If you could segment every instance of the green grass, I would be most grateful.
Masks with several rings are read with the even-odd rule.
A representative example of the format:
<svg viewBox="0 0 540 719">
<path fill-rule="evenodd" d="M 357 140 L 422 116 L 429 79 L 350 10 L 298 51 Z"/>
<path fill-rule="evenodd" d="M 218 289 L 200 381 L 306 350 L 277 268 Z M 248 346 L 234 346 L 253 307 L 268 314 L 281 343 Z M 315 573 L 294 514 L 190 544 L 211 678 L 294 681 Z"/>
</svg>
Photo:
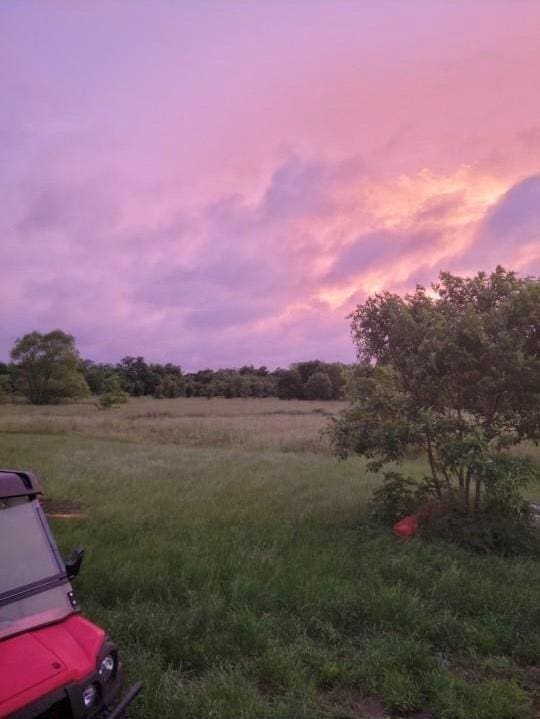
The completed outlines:
<svg viewBox="0 0 540 719">
<path fill-rule="evenodd" d="M 34 469 L 42 478 L 48 498 L 81 501 L 87 513 L 83 518 L 53 520 L 54 531 L 64 553 L 83 542 L 88 552 L 76 585 L 86 615 L 104 625 L 120 646 L 131 679 L 142 678 L 145 688 L 132 712 L 133 718 L 232 719 L 353 718 L 367 716 L 366 697 L 379 697 L 394 717 L 420 708 L 441 719 L 524 719 L 534 717 L 535 666 L 540 656 L 540 570 L 534 560 L 475 556 L 442 544 L 429 546 L 418 539 L 402 544 L 388 532 L 375 532 L 362 525 L 365 504 L 377 480 L 366 474 L 362 461 L 335 462 L 320 434 L 328 413 L 339 410 L 339 403 L 280 402 L 276 400 L 140 400 L 110 411 L 100 411 L 90 404 L 40 408 L 4 405 L 0 409 L 0 465 Z M 408 468 L 414 473 L 422 470 L 418 460 Z"/>
</svg>

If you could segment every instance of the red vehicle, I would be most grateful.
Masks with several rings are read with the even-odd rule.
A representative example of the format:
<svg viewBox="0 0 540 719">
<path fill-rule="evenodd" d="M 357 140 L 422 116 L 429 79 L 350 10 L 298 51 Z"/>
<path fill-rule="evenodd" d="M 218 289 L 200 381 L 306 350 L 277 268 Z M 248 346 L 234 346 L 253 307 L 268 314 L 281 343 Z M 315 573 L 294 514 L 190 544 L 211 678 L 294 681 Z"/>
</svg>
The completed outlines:
<svg viewBox="0 0 540 719">
<path fill-rule="evenodd" d="M 117 648 L 103 630 L 80 615 L 80 608 L 70 582 L 78 573 L 84 553 L 82 548 L 77 549 L 66 562 L 62 560 L 38 499 L 42 489 L 33 473 L 14 470 L 0 470 L 0 719 L 119 719 L 141 688 L 141 683 L 134 684 L 121 701 L 122 669 Z"/>
</svg>

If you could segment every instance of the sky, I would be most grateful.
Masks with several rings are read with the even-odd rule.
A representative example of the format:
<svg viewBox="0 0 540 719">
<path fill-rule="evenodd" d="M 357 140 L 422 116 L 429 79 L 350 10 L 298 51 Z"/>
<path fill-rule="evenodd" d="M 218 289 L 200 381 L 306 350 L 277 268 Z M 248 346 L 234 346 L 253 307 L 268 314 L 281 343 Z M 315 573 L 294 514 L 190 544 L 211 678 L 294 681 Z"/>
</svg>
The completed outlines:
<svg viewBox="0 0 540 719">
<path fill-rule="evenodd" d="M 116 362 L 126 355 L 142 355 L 149 361 L 171 361 L 188 370 L 256 364 L 276 367 L 307 359 L 352 362 L 354 357 L 347 315 L 369 295 L 385 289 L 403 293 L 436 280 L 441 269 L 468 276 L 501 264 L 523 275 L 540 275 L 540 2 L 522 0 L 459 2 L 419 0 L 16 0 L 0 3 L 0 359 L 7 360 L 14 341 L 26 333 L 60 328 L 74 335 L 82 357 Z"/>
</svg>

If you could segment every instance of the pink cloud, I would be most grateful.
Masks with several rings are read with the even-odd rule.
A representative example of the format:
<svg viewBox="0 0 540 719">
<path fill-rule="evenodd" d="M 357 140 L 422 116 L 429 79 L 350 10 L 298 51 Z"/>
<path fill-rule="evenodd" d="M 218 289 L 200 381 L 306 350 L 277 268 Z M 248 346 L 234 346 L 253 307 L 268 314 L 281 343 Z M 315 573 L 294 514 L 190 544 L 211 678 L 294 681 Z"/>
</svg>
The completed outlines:
<svg viewBox="0 0 540 719">
<path fill-rule="evenodd" d="M 524 272 L 540 271 L 538 197 L 540 97 L 538 93 L 540 11 L 536 2 L 521 2 L 519 14 L 507 3 L 481 0 L 472 6 L 437 3 L 254 3 L 195 5 L 160 2 L 126 11 L 124 3 L 46 2 L 0 6 L 0 152 L 2 270 L 0 352 L 5 359 L 15 338 L 33 329 L 65 328 L 76 336 L 83 355 L 104 361 L 142 352 L 149 359 L 175 361 L 189 368 L 250 363 L 281 365 L 311 357 L 351 361 L 353 354 L 345 316 L 368 293 L 384 287 L 403 291 L 436 278 L 440 268 L 471 272 L 503 262 Z"/>
</svg>

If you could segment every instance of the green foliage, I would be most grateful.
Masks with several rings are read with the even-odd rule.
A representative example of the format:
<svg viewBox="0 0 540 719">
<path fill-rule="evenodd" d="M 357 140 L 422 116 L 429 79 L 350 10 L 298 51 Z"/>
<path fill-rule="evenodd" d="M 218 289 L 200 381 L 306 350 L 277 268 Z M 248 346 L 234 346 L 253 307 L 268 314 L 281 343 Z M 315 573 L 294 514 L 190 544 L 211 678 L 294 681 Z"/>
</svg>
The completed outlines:
<svg viewBox="0 0 540 719">
<path fill-rule="evenodd" d="M 185 380 L 181 374 L 166 373 L 162 375 L 159 383 L 155 389 L 153 395 L 156 398 L 176 398 L 184 395 L 185 391 Z"/>
<path fill-rule="evenodd" d="M 266 367 L 256 368 L 252 366 L 245 366 L 238 369 L 220 369 L 215 371 L 208 369 L 186 375 L 186 381 L 185 395 L 189 397 L 205 396 L 209 398 L 216 397 L 224 397 L 228 399 L 240 397 L 268 397 L 276 395 L 276 377 L 268 371 Z"/>
<path fill-rule="evenodd" d="M 12 391 L 12 385 L 11 387 L 10 377 L 6 374 L 0 374 L 0 403 L 3 403 L 7 401 Z"/>
<path fill-rule="evenodd" d="M 184 374 L 179 366 L 172 364 L 147 363 L 142 356 L 126 356 L 116 365 L 84 360 L 81 365 L 84 376 L 91 392 L 97 395 L 105 394 L 104 383 L 113 374 L 119 379 L 122 389 L 132 397 L 151 396 L 157 399 L 182 397 L 223 397 L 227 398 L 270 397 L 279 396 L 284 399 L 343 399 L 350 368 L 340 363 L 325 363 L 317 360 L 293 364 L 288 370 L 278 369 L 271 373 L 266 366 L 245 365 L 239 368 L 206 369 Z M 4 373 L 0 363 L 0 376 Z"/>
<path fill-rule="evenodd" d="M 89 394 L 89 389 L 81 370 L 81 364 L 74 337 L 58 329 L 46 334 L 35 332 L 30 333 L 17 340 L 10 354 L 19 369 L 20 389 L 33 404 L 45 404 L 57 402 L 64 398 L 80 398 Z"/>
<path fill-rule="evenodd" d="M 311 400 L 318 399 L 323 400 L 342 399 L 345 393 L 346 377 L 346 366 L 340 363 L 327 363 L 316 360 L 292 364 L 288 370 L 277 370 L 277 396 L 281 399 L 306 399 Z"/>
<path fill-rule="evenodd" d="M 300 373 L 296 368 L 280 372 L 277 384 L 277 394 L 280 399 L 301 399 L 304 397 L 304 393 L 302 379 Z"/>
<path fill-rule="evenodd" d="M 117 371 L 120 377 L 122 388 L 132 396 L 153 395 L 160 382 L 160 376 L 145 362 L 144 358 L 140 356 L 137 357 L 125 356 L 117 366 Z"/>
<path fill-rule="evenodd" d="M 104 380 L 103 387 L 103 393 L 99 396 L 98 405 L 101 409 L 107 409 L 117 405 L 123 404 L 128 401 L 128 394 L 122 390 L 118 377 L 115 375 L 111 375 Z"/>
<path fill-rule="evenodd" d="M 386 524 L 392 524 L 404 517 L 414 513 L 418 506 L 416 491 L 418 486 L 414 480 L 396 472 L 385 472 L 382 485 L 375 490 L 369 504 L 369 516 L 376 521 Z"/>
<path fill-rule="evenodd" d="M 433 289 L 435 296 L 428 296 L 422 287 L 404 297 L 386 292 L 371 297 L 352 314 L 352 330 L 360 362 L 351 383 L 352 405 L 338 418 L 333 420 L 330 433 L 335 453 L 342 459 L 355 452 L 367 458 L 375 471 L 388 462 L 401 461 L 413 452 L 424 451 L 430 467 L 430 483 L 439 499 L 449 493 L 459 493 L 466 509 L 478 511 L 496 496 L 504 497 L 507 505 L 516 509 L 519 504 L 519 491 L 531 477 L 530 467 L 508 454 L 508 448 L 526 439 L 538 440 L 540 435 L 540 282 L 534 278 L 519 279 L 515 274 L 498 267 L 490 276 L 480 272 L 475 278 L 463 279 L 443 272 Z"/>
<path fill-rule="evenodd" d="M 350 389 L 351 405 L 336 418 L 332 418 L 330 435 L 335 452 L 343 460 L 352 452 L 363 456 L 373 462 L 373 468 L 378 469 L 385 462 L 400 459 L 406 454 L 407 449 L 419 441 L 415 433 L 416 428 L 409 422 L 409 414 L 407 410 L 407 396 L 400 388 L 397 375 L 392 367 L 360 365 L 356 368 Z"/>
<path fill-rule="evenodd" d="M 91 360 L 83 360 L 81 364 L 81 370 L 92 394 L 97 395 L 102 395 L 105 391 L 105 385 L 109 377 L 114 376 L 119 378 L 114 365 L 105 363 L 97 363 Z"/>
<path fill-rule="evenodd" d="M 10 364 L 0 363 L 0 403 L 9 401 L 14 395 L 17 382 L 18 368 L 12 363 Z"/>
<path fill-rule="evenodd" d="M 306 399 L 311 400 L 317 399 L 326 400 L 332 399 L 333 393 L 333 389 L 331 381 L 327 373 L 322 371 L 317 371 L 310 376 L 304 387 L 304 391 Z"/>
<path fill-rule="evenodd" d="M 531 520 L 524 502 L 521 511 L 511 511 L 499 502 L 486 502 L 483 509 L 472 513 L 465 510 L 462 506 L 456 505 L 446 508 L 444 512 L 434 513 L 428 517 L 422 527 L 422 535 L 429 539 L 441 539 L 479 553 L 492 553 L 508 556 L 523 554 L 538 554 L 540 550 L 540 537 Z"/>
</svg>

